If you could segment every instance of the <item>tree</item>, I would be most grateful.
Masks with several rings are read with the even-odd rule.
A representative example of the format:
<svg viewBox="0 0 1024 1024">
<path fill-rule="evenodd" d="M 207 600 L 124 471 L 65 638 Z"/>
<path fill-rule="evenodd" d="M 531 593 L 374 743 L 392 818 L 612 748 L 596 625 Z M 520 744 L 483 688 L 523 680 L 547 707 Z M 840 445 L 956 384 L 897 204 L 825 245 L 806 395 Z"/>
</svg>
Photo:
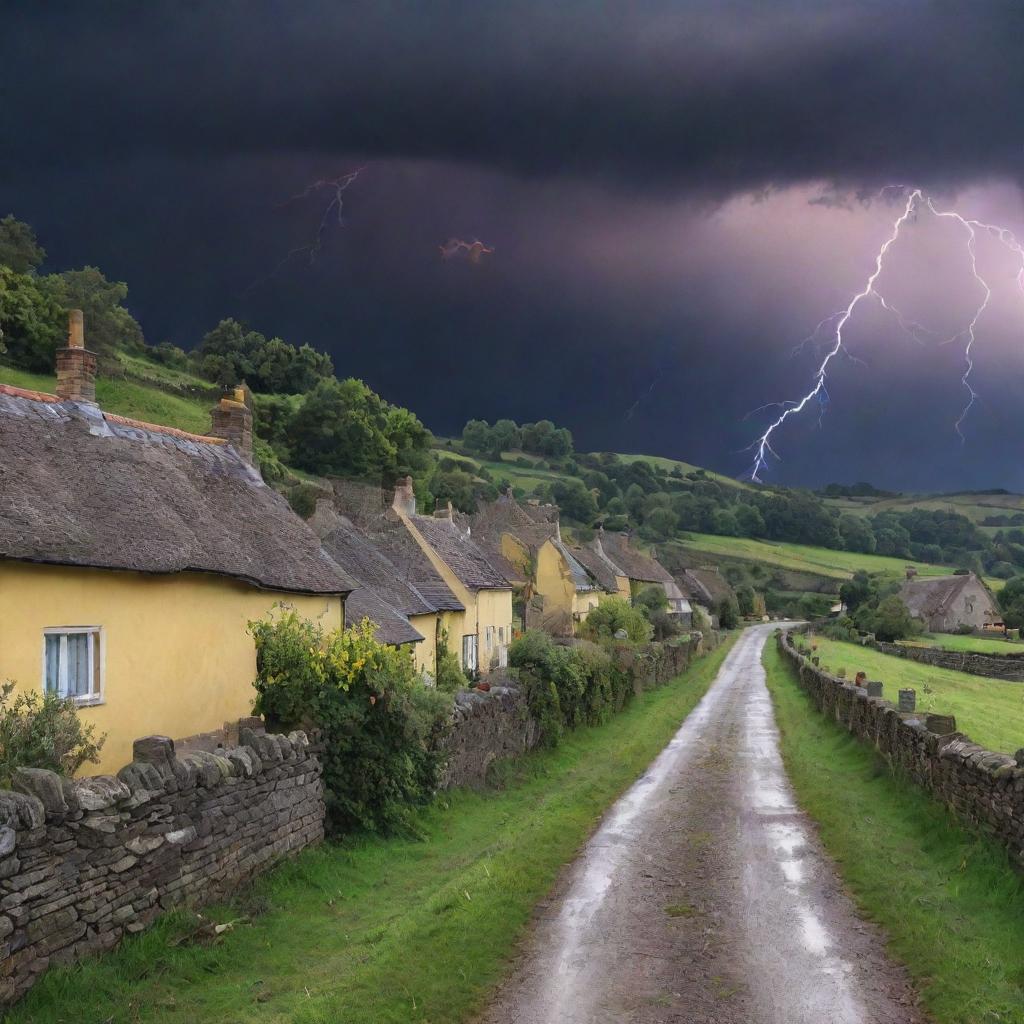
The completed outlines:
<svg viewBox="0 0 1024 1024">
<path fill-rule="evenodd" d="M 556 481 L 552 486 L 552 494 L 555 502 L 566 516 L 572 519 L 585 524 L 592 523 L 598 512 L 597 505 L 592 493 L 587 489 L 581 481 L 574 479 Z"/>
<path fill-rule="evenodd" d="M 5 266 L 0 266 L 0 350 L 16 365 L 32 372 L 48 373 L 53 371 L 55 352 L 62 338 L 66 315 L 52 295 L 40 288 L 37 278 L 17 272 Z"/>
<path fill-rule="evenodd" d="M 655 583 L 642 588 L 633 599 L 633 606 L 643 608 L 649 615 L 654 612 L 666 610 L 668 606 L 668 598 L 663 586 Z"/>
<path fill-rule="evenodd" d="M 467 450 L 479 454 L 486 454 L 490 452 L 492 446 L 491 431 L 487 421 L 475 419 L 467 422 L 462 433 L 462 442 Z"/>
<path fill-rule="evenodd" d="M 715 511 L 712 518 L 712 532 L 718 535 L 727 536 L 737 536 L 741 533 L 736 516 L 728 508 L 722 508 Z"/>
<path fill-rule="evenodd" d="M 678 517 L 670 508 L 656 507 L 646 516 L 644 521 L 643 532 L 654 540 L 667 540 L 674 535 L 678 527 Z"/>
<path fill-rule="evenodd" d="M 750 537 L 760 537 L 765 535 L 765 523 L 762 515 L 758 508 L 742 501 L 735 508 L 734 513 L 741 536 Z"/>
<path fill-rule="evenodd" d="M 736 591 L 737 602 L 740 614 L 744 616 L 749 616 L 754 613 L 755 603 L 755 591 L 748 585 L 740 586 Z"/>
<path fill-rule="evenodd" d="M 70 270 L 40 278 L 42 286 L 62 309 L 80 308 L 84 314 L 86 347 L 102 356 L 110 356 L 116 351 L 141 350 L 145 344 L 142 328 L 124 305 L 129 290 L 125 283 L 108 280 L 100 270 L 90 265 L 78 270 Z"/>
<path fill-rule="evenodd" d="M 737 627 L 739 623 L 739 611 L 736 603 L 732 598 L 724 597 L 718 604 L 716 608 L 721 628 L 726 629 L 733 629 Z"/>
<path fill-rule="evenodd" d="M 628 639 L 635 643 L 643 643 L 650 639 L 652 632 L 652 627 L 641 609 L 635 608 L 622 598 L 610 598 L 603 601 L 594 609 L 589 612 L 581 627 L 581 635 L 592 639 L 613 638 L 618 631 L 625 631 Z"/>
<path fill-rule="evenodd" d="M 845 582 L 840 586 L 839 593 L 841 601 L 845 604 L 850 613 L 854 612 L 857 608 L 871 600 L 875 595 L 875 588 L 868 574 L 862 570 L 857 570 L 851 580 Z"/>
<path fill-rule="evenodd" d="M 521 433 L 517 424 L 509 419 L 498 419 L 491 429 L 491 444 L 493 449 L 499 453 L 519 448 L 521 444 Z"/>
<path fill-rule="evenodd" d="M 8 267 L 17 274 L 25 274 L 37 270 L 44 260 L 46 255 L 45 250 L 39 245 L 33 230 L 29 225 L 16 219 L 11 214 L 0 220 L 0 265 Z"/>
<path fill-rule="evenodd" d="M 919 631 L 917 623 L 912 619 L 906 605 L 895 595 L 890 595 L 879 602 L 878 607 L 866 615 L 857 617 L 858 623 L 874 633 L 879 640 L 891 642 L 908 637 Z"/>
<path fill-rule="evenodd" d="M 1024 575 L 1018 575 L 1008 580 L 997 596 L 999 605 L 1002 612 L 1006 625 L 1015 628 L 1024 627 Z"/>
<path fill-rule="evenodd" d="M 865 553 L 871 553 L 875 551 L 876 545 L 876 539 L 870 527 L 865 518 L 849 514 L 842 514 L 839 519 L 838 526 L 843 545 L 846 550 Z"/>
<path fill-rule="evenodd" d="M 394 464 L 397 453 L 396 447 L 387 436 L 387 409 L 382 399 L 360 380 L 350 378 L 344 381 L 323 380 L 304 398 L 290 426 L 289 436 L 293 459 L 298 468 L 317 473 L 332 473 L 351 476 L 380 476 L 383 469 Z"/>
</svg>

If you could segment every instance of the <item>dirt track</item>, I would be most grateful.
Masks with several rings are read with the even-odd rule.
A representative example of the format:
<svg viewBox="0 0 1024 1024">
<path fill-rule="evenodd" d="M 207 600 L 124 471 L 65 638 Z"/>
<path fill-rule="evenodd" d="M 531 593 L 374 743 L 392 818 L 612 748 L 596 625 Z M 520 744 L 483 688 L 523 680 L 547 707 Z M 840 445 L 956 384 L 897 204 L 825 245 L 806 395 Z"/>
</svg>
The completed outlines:
<svg viewBox="0 0 1024 1024">
<path fill-rule="evenodd" d="M 643 776 L 611 810 L 540 915 L 520 961 L 484 1019 L 490 1024 L 603 1024 L 607 1022 L 683 1022 L 695 1024 L 913 1024 L 921 1020 L 903 972 L 886 959 L 878 932 L 858 918 L 807 818 L 797 808 L 779 756 L 778 737 L 760 658 L 770 627 L 749 629 L 729 654 L 709 692 Z"/>
</svg>

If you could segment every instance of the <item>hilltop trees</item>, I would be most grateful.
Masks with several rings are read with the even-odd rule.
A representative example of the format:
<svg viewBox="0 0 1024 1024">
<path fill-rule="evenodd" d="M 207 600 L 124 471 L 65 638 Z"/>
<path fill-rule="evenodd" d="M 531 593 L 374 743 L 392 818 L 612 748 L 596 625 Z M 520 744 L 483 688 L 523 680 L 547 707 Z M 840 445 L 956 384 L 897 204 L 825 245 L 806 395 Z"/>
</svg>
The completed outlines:
<svg viewBox="0 0 1024 1024">
<path fill-rule="evenodd" d="M 497 460 L 502 452 L 520 449 L 525 452 L 558 460 L 566 458 L 573 453 L 573 437 L 566 428 L 558 428 L 551 420 L 544 420 L 520 426 L 510 419 L 500 419 L 492 426 L 485 420 L 474 419 L 467 422 L 462 433 L 462 443 L 468 452 Z"/>
</svg>

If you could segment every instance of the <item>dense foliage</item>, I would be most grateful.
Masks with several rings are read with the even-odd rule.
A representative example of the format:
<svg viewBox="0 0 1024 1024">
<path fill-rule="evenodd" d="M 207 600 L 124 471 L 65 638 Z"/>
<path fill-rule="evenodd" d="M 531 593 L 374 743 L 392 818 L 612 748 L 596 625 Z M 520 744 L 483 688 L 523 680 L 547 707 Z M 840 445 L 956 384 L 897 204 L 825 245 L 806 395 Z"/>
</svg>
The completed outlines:
<svg viewBox="0 0 1024 1024">
<path fill-rule="evenodd" d="M 330 829 L 336 833 L 362 829 L 391 833 L 407 825 L 409 806 L 427 801 L 435 792 L 443 762 L 436 742 L 445 727 L 451 699 L 420 682 L 408 652 L 376 642 L 373 627 L 367 620 L 348 629 L 326 633 L 319 624 L 301 618 L 292 610 L 248 624 L 257 646 L 256 712 L 265 715 L 271 727 L 282 729 L 319 729 L 323 742 L 322 758 Z"/>
<path fill-rule="evenodd" d="M 1019 628 L 1024 627 L 1024 575 L 1020 575 L 1008 580 L 998 595 L 998 600 L 1006 625 L 1012 628 Z"/>
<path fill-rule="evenodd" d="M 8 787 L 15 769 L 21 767 L 46 769 L 70 777 L 85 763 L 97 763 L 106 736 L 96 739 L 94 726 L 81 721 L 75 702 L 52 693 L 41 694 L 37 691 L 21 692 L 14 696 L 15 684 L 7 681 L 0 689 L 0 786 Z"/>
<path fill-rule="evenodd" d="M 652 631 L 651 624 L 642 607 L 637 607 L 621 598 L 608 598 L 588 613 L 580 628 L 580 635 L 595 640 L 616 638 L 617 633 L 624 632 L 626 639 L 633 643 L 642 643 L 651 639 Z"/>
</svg>

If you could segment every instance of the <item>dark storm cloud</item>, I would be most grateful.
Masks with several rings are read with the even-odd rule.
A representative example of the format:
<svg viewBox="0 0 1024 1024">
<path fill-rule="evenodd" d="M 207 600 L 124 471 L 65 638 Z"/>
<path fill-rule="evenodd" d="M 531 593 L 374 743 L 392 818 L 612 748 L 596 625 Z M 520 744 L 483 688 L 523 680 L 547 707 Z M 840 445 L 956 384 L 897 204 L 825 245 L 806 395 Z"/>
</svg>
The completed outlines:
<svg viewBox="0 0 1024 1024">
<path fill-rule="evenodd" d="M 430 3 L 175 3 L 7 4 L 2 15 L 0 132 L 8 155 L 0 158 L 0 175 L 11 172 L 11 157 L 72 169 L 82 159 L 154 155 L 361 154 L 477 163 L 534 175 L 572 173 L 641 186 L 652 182 L 713 192 L 820 177 L 855 186 L 906 177 L 938 185 L 986 176 L 1019 177 L 1023 164 L 1019 107 L 1024 92 L 1024 7 L 1003 2 L 765 3 L 434 2 Z"/>
</svg>

